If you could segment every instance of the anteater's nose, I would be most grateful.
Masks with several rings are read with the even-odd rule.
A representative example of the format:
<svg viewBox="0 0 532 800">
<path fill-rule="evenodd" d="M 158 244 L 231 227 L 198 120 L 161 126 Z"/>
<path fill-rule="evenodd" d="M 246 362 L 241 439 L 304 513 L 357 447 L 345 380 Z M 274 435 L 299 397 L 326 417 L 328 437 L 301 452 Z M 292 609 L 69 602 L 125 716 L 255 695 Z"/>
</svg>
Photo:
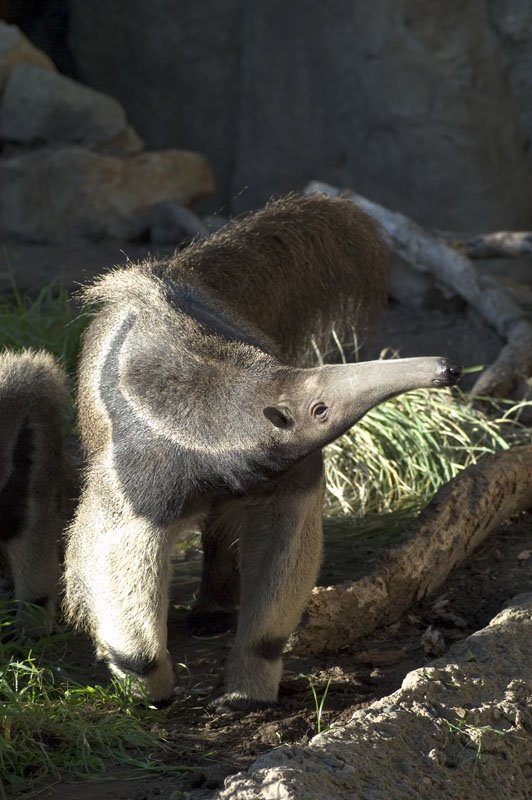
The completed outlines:
<svg viewBox="0 0 532 800">
<path fill-rule="evenodd" d="M 434 386 L 448 386 L 455 385 L 460 379 L 462 375 L 462 367 L 456 363 L 446 358 L 440 358 L 437 364 L 436 374 L 432 382 Z"/>
</svg>

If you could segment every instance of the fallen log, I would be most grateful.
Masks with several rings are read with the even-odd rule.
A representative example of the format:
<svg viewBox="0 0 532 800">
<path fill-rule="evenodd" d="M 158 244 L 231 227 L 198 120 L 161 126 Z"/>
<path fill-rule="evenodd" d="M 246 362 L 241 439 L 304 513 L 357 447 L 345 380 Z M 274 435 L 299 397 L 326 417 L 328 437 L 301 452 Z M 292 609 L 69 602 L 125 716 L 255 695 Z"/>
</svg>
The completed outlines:
<svg viewBox="0 0 532 800">
<path fill-rule="evenodd" d="M 481 234 L 464 234 L 444 232 L 438 232 L 437 236 L 442 239 L 451 247 L 471 259 L 511 258 L 532 257 L 532 232 L 499 231 Z"/>
<path fill-rule="evenodd" d="M 501 336 L 506 342 L 496 361 L 481 373 L 472 390 L 474 396 L 488 395 L 506 397 L 524 380 L 532 375 L 532 325 L 529 314 L 517 304 L 509 292 L 475 270 L 470 260 L 450 247 L 442 240 L 428 233 L 404 215 L 390 210 L 354 192 L 341 190 L 320 182 L 311 182 L 304 191 L 308 194 L 323 193 L 333 196 L 347 197 L 379 223 L 392 251 L 417 270 L 430 273 L 435 280 L 451 287 L 474 307 Z"/>
<path fill-rule="evenodd" d="M 372 632 L 375 628 L 395 621 L 413 604 L 436 591 L 454 568 L 468 556 L 488 534 L 514 514 L 532 507 L 532 444 L 485 457 L 475 465 L 469 467 L 442 488 L 420 514 L 416 531 L 412 537 L 401 546 L 386 553 L 381 563 L 371 574 L 354 582 L 314 589 L 310 599 L 305 620 L 290 640 L 290 650 L 298 655 L 315 654 L 337 650 Z"/>
</svg>

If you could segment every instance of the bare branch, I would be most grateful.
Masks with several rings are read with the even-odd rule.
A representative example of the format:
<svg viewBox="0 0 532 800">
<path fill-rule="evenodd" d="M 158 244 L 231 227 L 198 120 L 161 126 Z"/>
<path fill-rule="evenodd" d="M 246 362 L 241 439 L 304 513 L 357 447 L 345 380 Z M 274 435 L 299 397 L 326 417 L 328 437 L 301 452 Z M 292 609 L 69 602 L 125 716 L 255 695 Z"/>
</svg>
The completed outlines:
<svg viewBox="0 0 532 800">
<path fill-rule="evenodd" d="M 291 649 L 298 654 L 313 654 L 337 650 L 368 634 L 377 627 L 395 621 L 414 603 L 436 591 L 454 568 L 464 560 L 487 535 L 513 514 L 532 507 L 532 445 L 484 457 L 479 463 L 468 468 L 440 490 L 420 515 L 416 533 L 399 548 L 388 551 L 379 567 L 371 574 L 357 581 L 340 585 L 315 588 L 309 602 L 307 620 L 292 637 Z"/>
<path fill-rule="evenodd" d="M 437 236 L 445 241 L 447 245 L 471 259 L 510 258 L 528 257 L 532 258 L 532 232 L 500 231 L 498 232 L 471 234 L 465 234 L 446 232 L 437 232 Z"/>
</svg>

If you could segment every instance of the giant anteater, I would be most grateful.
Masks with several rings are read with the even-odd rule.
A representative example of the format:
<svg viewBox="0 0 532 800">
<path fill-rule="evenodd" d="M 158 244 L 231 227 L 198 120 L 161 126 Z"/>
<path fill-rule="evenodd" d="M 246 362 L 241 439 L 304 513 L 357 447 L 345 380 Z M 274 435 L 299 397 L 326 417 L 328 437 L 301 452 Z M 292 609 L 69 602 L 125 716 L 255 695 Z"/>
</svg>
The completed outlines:
<svg viewBox="0 0 532 800">
<path fill-rule="evenodd" d="M 90 630 L 100 654 L 117 676 L 129 675 L 152 702 L 163 704 L 174 694 L 174 674 L 167 646 L 168 588 L 172 545 L 183 530 L 201 524 L 205 555 L 204 575 L 198 604 L 191 621 L 195 631 L 220 629 L 238 607 L 237 636 L 226 666 L 225 693 L 217 700 L 220 708 L 248 709 L 276 701 L 285 642 L 298 622 L 317 575 L 322 550 L 323 446 L 340 436 L 376 404 L 399 393 L 419 387 L 453 385 L 461 369 L 443 358 L 422 358 L 308 367 L 309 336 L 323 342 L 332 324 L 363 326 L 385 297 L 388 257 L 374 222 L 347 200 L 291 195 L 166 259 L 109 271 L 85 292 L 87 301 L 102 303 L 86 334 L 79 374 L 80 428 L 88 459 L 85 487 L 69 536 L 66 558 L 66 606 L 72 620 Z"/>
</svg>

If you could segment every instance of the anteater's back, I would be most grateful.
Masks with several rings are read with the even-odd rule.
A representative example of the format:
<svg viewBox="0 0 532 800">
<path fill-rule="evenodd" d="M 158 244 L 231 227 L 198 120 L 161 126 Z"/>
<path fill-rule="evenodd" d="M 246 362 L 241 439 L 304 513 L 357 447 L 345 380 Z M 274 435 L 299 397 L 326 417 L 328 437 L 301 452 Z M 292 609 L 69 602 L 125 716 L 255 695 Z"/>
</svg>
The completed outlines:
<svg viewBox="0 0 532 800">
<path fill-rule="evenodd" d="M 278 344 L 281 352 L 287 360 L 300 361 L 303 354 L 308 352 L 311 334 L 322 347 L 326 347 L 331 327 L 343 332 L 355 326 L 359 334 L 386 299 L 389 256 L 376 224 L 350 201 L 320 195 L 306 197 L 291 195 L 267 205 L 263 210 L 233 223 L 208 239 L 194 243 L 171 260 L 168 266 L 170 273 L 187 274 L 192 281 L 198 280 L 226 306 Z"/>
</svg>

